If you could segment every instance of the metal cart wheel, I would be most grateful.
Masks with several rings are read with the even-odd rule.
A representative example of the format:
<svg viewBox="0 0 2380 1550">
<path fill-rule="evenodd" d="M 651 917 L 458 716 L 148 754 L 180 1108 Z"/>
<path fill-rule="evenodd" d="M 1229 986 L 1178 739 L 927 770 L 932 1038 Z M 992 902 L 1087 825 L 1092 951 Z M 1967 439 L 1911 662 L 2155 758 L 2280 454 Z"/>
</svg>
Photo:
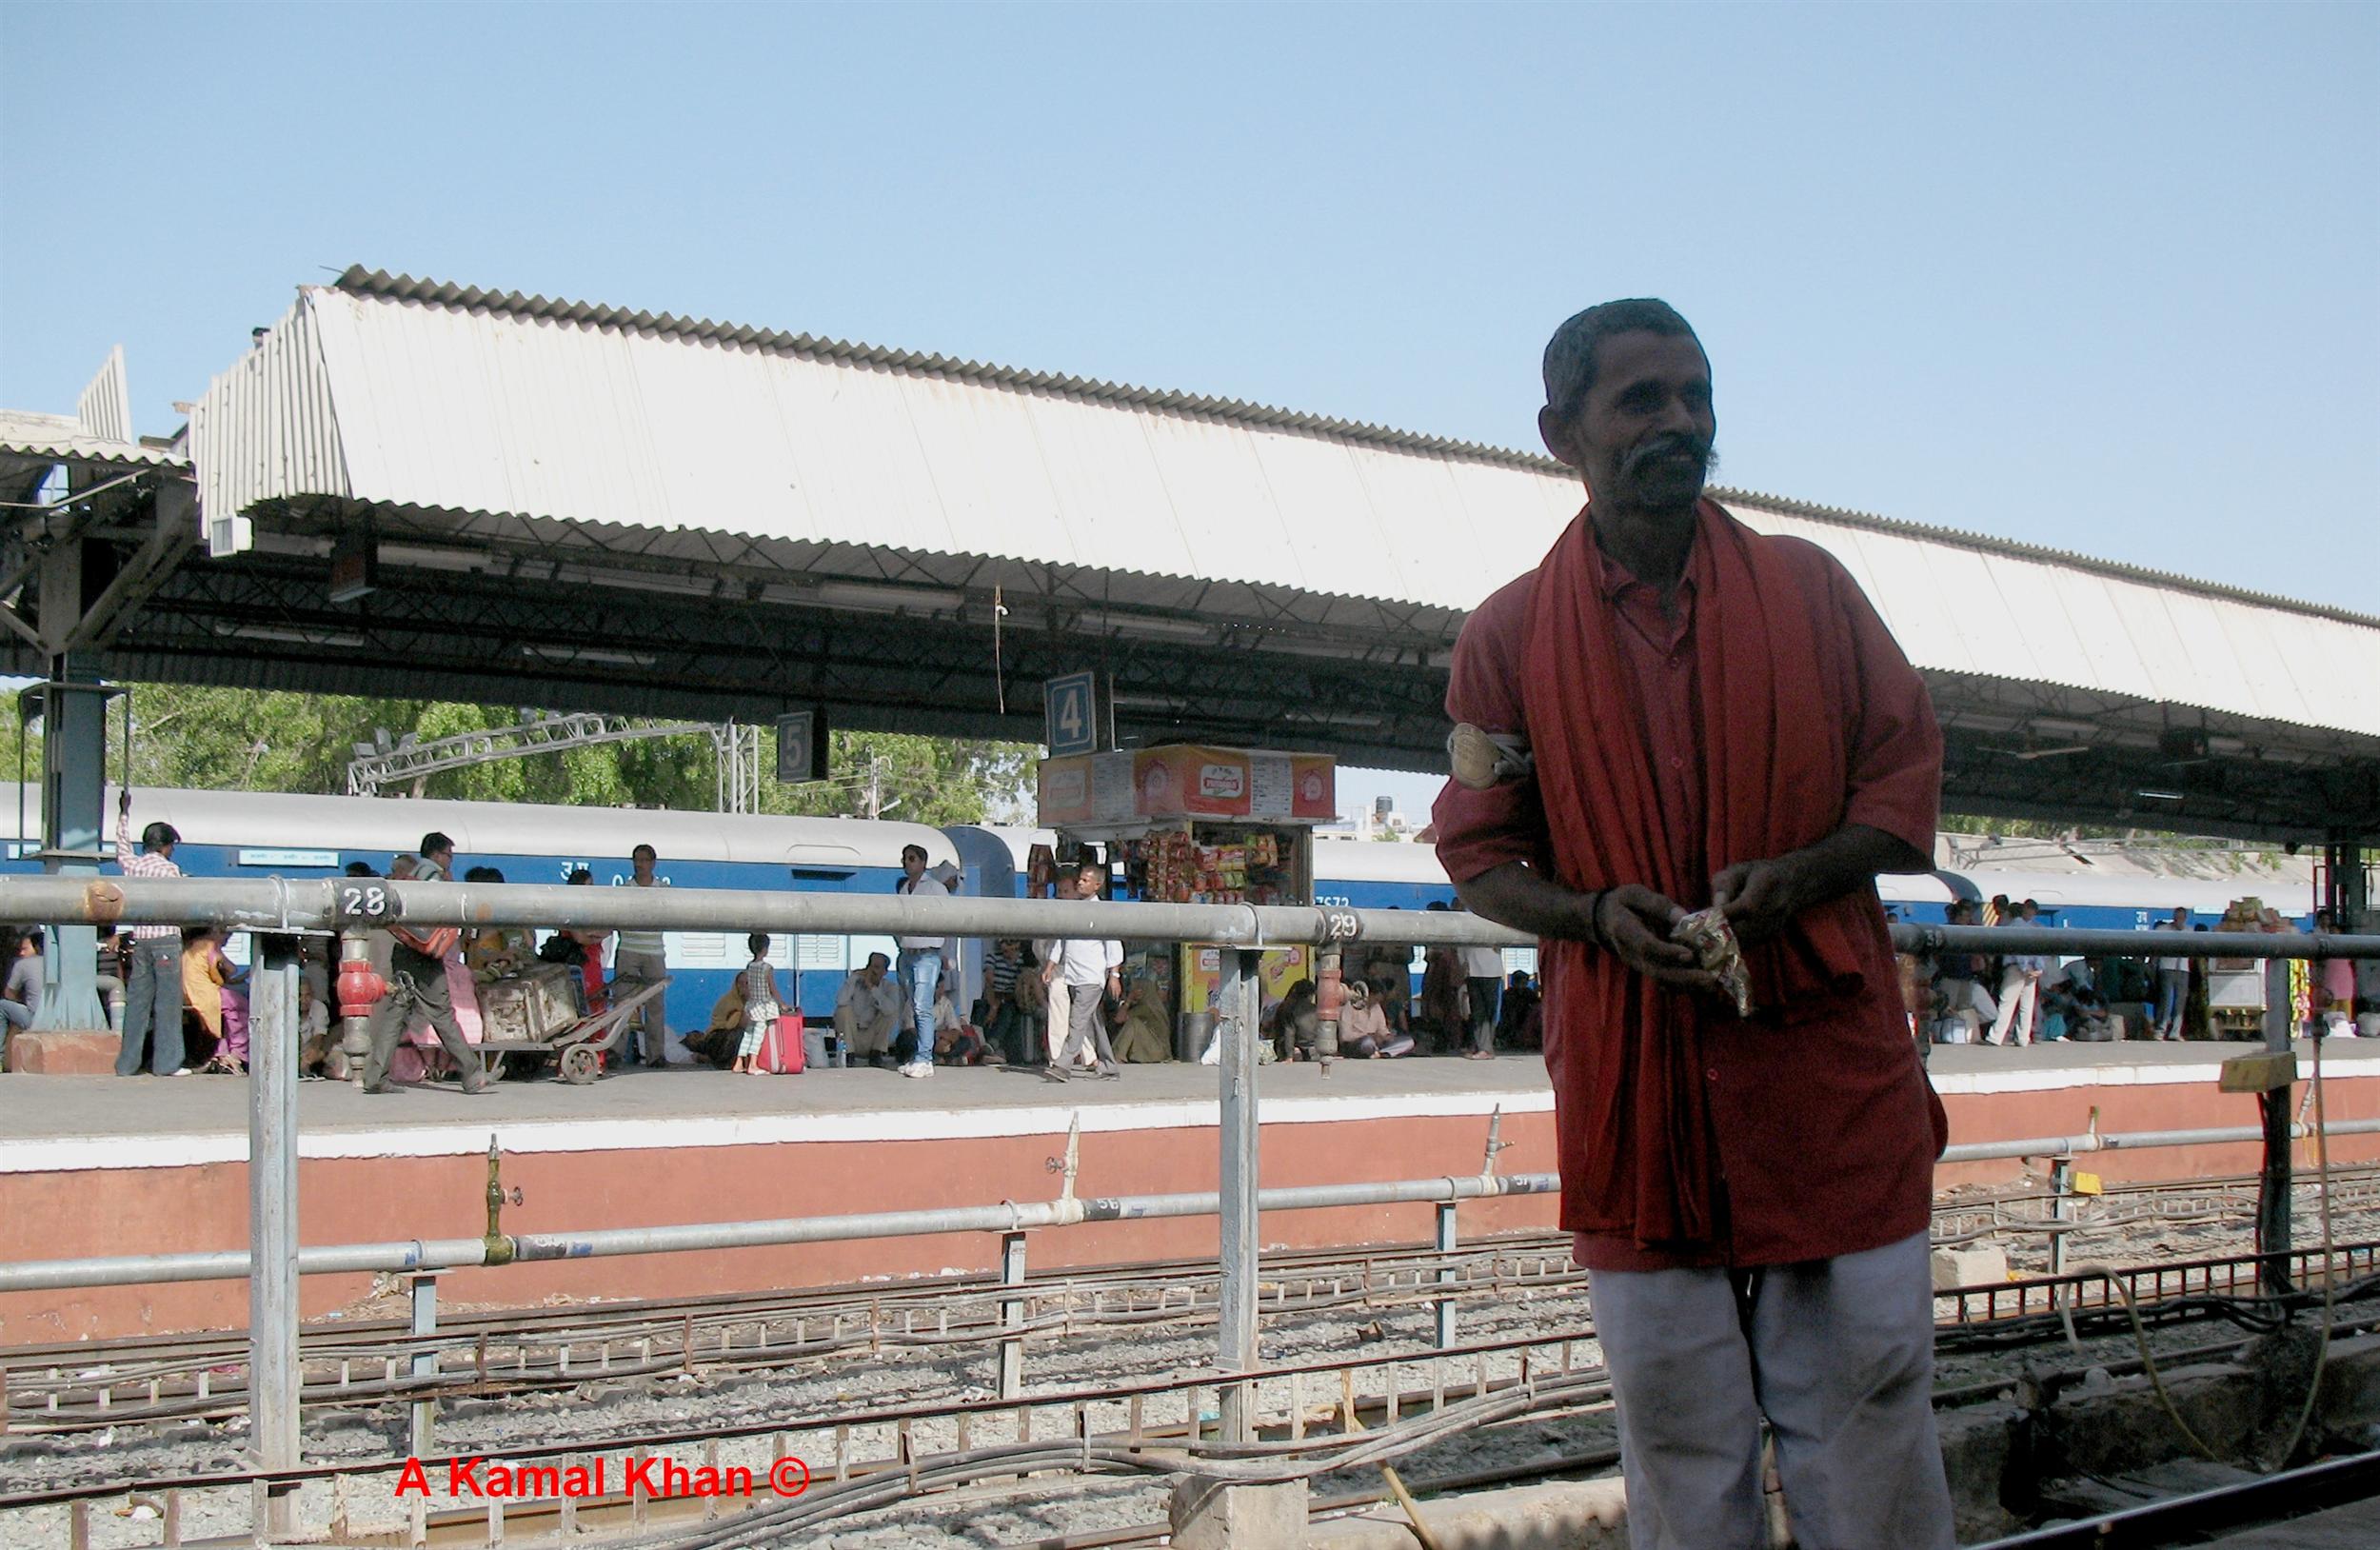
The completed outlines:
<svg viewBox="0 0 2380 1550">
<path fill-rule="evenodd" d="M 562 1052 L 560 1059 L 560 1075 L 565 1082 L 573 1084 L 588 1084 L 596 1080 L 600 1072 L 600 1058 L 596 1050 L 586 1044 L 569 1046 Z"/>
</svg>

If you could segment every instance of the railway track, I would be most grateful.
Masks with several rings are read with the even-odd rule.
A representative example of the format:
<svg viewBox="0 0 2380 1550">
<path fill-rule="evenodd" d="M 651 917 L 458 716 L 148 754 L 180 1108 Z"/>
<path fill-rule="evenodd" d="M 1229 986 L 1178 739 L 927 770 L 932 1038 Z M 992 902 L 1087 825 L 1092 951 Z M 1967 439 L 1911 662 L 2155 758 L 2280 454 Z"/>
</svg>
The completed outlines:
<svg viewBox="0 0 2380 1550">
<path fill-rule="evenodd" d="M 435 1333 L 417 1335 L 396 1318 L 318 1322 L 301 1335 L 302 1401 L 308 1409 L 521 1394 L 663 1377 L 813 1369 L 911 1352 L 973 1356 L 1006 1346 L 1054 1352 L 1117 1334 L 1194 1331 L 1216 1320 L 1219 1280 L 1211 1263 L 1189 1260 L 1031 1276 L 1020 1287 L 981 1276 L 544 1309 L 446 1312 Z M 235 1332 L 0 1348 L 0 1434 L 63 1433 L 176 1420 L 223 1421 L 246 1408 L 246 1338 Z M 1263 1311 L 1268 1319 L 1426 1306 L 1465 1314 L 1584 1291 L 1560 1235 L 1525 1235 L 1481 1242 L 1450 1253 L 1415 1245 L 1354 1257 L 1327 1250 L 1266 1257 Z M 2143 1226 L 2197 1228 L 2253 1217 L 2255 1179 L 2243 1177 L 2121 1188 L 2093 1198 L 2030 1191 L 1946 1203 L 1935 1212 L 1937 1245 L 2004 1237 L 2017 1245 L 2013 1263 L 2044 1236 L 2121 1234 Z M 2236 1294 L 2251 1277 L 2227 1259 L 2173 1262 L 2165 1278 L 2135 1276 L 2134 1295 Z M 2333 1174 L 2333 1214 L 2380 1216 L 2380 1166 Z M 1990 1289 L 2021 1317 L 2043 1282 Z M 1962 1295 L 1944 1321 L 1975 1323 L 1981 1289 Z"/>
<path fill-rule="evenodd" d="M 517 1500 L 437 1513 L 417 1497 L 394 1522 L 387 1512 L 407 1406 L 436 1401 L 445 1445 L 522 1462 L 665 1454 L 701 1468 L 803 1458 L 819 1482 L 783 1534 L 852 1515 L 900 1525 L 1018 1496 L 1143 1492 L 1130 1477 L 1214 1453 L 1223 1382 L 1197 1355 L 1217 1314 L 1212 1264 L 1187 1261 L 1034 1277 L 1016 1285 L 982 1277 L 588 1306 L 448 1313 L 428 1337 L 388 1318 L 324 1322 L 306 1331 L 303 1358 L 309 1418 L 378 1418 L 296 1472 L 143 1465 L 123 1442 L 149 1436 L 221 1437 L 244 1424 L 246 1341 L 219 1334 L 0 1350 L 0 1458 L 48 1456 L 50 1483 L 0 1493 L 0 1540 L 91 1547 L 208 1543 L 222 1523 L 239 1543 L 275 1498 L 331 1542 L 460 1542 L 601 1530 L 694 1546 L 733 1509 L 619 1494 L 602 1500 Z M 1403 1469 L 1425 1492 L 1609 1469 L 1609 1446 L 1510 1447 L 1551 1420 L 1607 1438 L 1609 1416 L 1583 1285 L 1558 1235 L 1483 1240 L 1450 1254 L 1424 1247 L 1266 1257 L 1262 1312 L 1271 1361 L 1250 1377 L 1266 1458 L 1314 1474 L 1319 1516 L 1376 1503 L 1379 1492 L 1347 1422 L 1403 1445 L 1448 1415 L 1478 1430 L 1463 1447 L 1430 1440 Z M 2074 1341 L 2076 1359 L 2106 1375 L 2131 1372 L 2128 1299 L 2170 1357 L 2206 1356 L 2239 1340 L 2185 1345 L 2189 1325 L 2241 1314 L 2259 1285 L 2255 1255 L 2138 1262 L 2112 1272 L 2024 1278 L 1938 1293 L 1941 1351 L 1973 1363 Z M 2057 1234 L 2197 1234 L 2253 1214 L 2253 1179 L 2129 1187 L 2091 1198 L 2033 1188 L 1943 1202 L 1936 1239 L 1958 1242 L 2003 1233 L 2017 1252 Z M 671 1388 L 700 1402 L 699 1425 L 610 1420 L 608 1398 Z M 2380 1288 L 2380 1238 L 2333 1248 L 2333 1283 L 2362 1293 Z M 1146 1520 L 1018 1540 L 1076 1549 L 1147 1541 L 1162 1529 Z M 2333 1217 L 2380 1208 L 2380 1167 L 2333 1172 Z M 1035 1351 L 1038 1381 L 1002 1394 L 988 1380 L 1005 1348 Z M 1954 1409 L 2007 1394 L 2007 1378 L 1944 1383 L 1936 1403 Z M 843 1380 L 896 1372 L 890 1392 L 842 1398 Z M 2287 1262 L 2294 1284 L 2316 1273 L 2311 1249 Z M 528 1443 L 494 1425 L 497 1417 L 555 1439 Z M 1454 1326 L 1471 1338 L 1441 1349 Z M 2341 1327 L 2370 1321 L 2350 1307 Z"/>
</svg>

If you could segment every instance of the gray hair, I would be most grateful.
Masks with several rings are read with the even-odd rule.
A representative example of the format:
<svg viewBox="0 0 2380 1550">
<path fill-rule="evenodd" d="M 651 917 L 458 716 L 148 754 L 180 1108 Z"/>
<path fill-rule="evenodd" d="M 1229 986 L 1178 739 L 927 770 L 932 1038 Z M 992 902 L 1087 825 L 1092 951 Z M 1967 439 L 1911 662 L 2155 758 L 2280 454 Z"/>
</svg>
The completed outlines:
<svg viewBox="0 0 2380 1550">
<path fill-rule="evenodd" d="M 1614 300 L 1582 310 L 1570 317 L 1555 331 L 1543 353 L 1542 369 L 1547 404 L 1561 420 L 1570 418 L 1595 384 L 1597 350 L 1604 340 L 1622 333 L 1639 331 L 1698 339 L 1686 320 L 1667 303 L 1651 297 Z"/>
</svg>

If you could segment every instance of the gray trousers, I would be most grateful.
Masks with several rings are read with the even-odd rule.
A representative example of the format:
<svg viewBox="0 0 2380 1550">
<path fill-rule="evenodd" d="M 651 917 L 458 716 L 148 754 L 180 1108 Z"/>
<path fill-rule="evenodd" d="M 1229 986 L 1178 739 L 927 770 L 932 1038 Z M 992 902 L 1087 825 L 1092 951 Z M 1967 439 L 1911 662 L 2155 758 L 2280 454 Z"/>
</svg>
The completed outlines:
<svg viewBox="0 0 2380 1550">
<path fill-rule="evenodd" d="M 183 1031 L 184 1000 L 180 964 L 181 942 L 178 936 L 131 939 L 128 951 L 126 1002 L 115 1070 L 120 1077 L 137 1074 L 146 1052 L 153 1075 L 169 1076 L 182 1065 L 185 1053 Z"/>
<path fill-rule="evenodd" d="M 367 1091 L 385 1087 L 397 1043 L 411 1023 L 426 1023 L 455 1064 L 465 1087 L 476 1087 L 486 1080 L 478 1052 L 468 1043 L 453 1013 L 443 963 L 399 944 L 392 948 L 388 988 L 371 1013 L 367 1024 L 369 1045 L 362 1081 Z"/>
<path fill-rule="evenodd" d="M 1932 1406 L 1933 1307 L 1928 1240 L 1922 1232 L 1899 1242 L 1837 1258 L 1746 1272 L 1708 1269 L 1590 1273 L 1591 1310 L 1616 1390 L 1631 1541 L 1636 1550 L 1764 1550 L 1769 1541 L 1762 1501 L 1761 1421 L 1765 1416 L 1775 1441 L 1777 1468 L 1795 1541 L 1806 1550 L 1954 1550 L 1953 1514 Z"/>
<path fill-rule="evenodd" d="M 667 1026 L 664 1004 L 665 994 L 647 1001 L 631 1014 L 629 1022 L 637 1030 L 638 1042 L 623 1049 L 624 1056 L 632 1055 L 647 1063 L 666 1063 Z M 626 976 L 646 980 L 659 980 L 668 977 L 664 955 L 617 950 L 614 957 L 613 977 Z"/>
<path fill-rule="evenodd" d="M 1079 1060 L 1088 1041 L 1101 1070 L 1115 1070 L 1118 1066 L 1101 1012 L 1103 982 L 1067 984 L 1067 1034 L 1063 1047 L 1058 1053 L 1056 1063 L 1062 1071 Z"/>
</svg>

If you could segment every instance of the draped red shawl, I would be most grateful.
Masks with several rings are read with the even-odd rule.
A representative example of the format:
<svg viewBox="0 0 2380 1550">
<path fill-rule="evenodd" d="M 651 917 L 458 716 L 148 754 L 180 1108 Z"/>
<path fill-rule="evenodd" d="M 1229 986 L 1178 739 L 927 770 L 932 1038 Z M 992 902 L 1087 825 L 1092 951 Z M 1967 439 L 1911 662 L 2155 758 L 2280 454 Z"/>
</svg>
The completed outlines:
<svg viewBox="0 0 2380 1550">
<path fill-rule="evenodd" d="M 1565 1228 L 1626 1236 L 1647 1248 L 1708 1248 L 1719 1232 L 1701 1047 L 1705 1037 L 1786 1037 L 1775 1024 L 1835 1009 L 1858 991 L 1884 924 L 1872 890 L 1858 890 L 1803 913 L 1783 937 L 1746 948 L 1756 1019 L 1738 1028 L 1732 1010 L 1654 984 L 1609 954 L 1573 942 L 1545 943 L 1547 1048 L 1558 1102 Z M 1706 499 L 1685 572 L 1695 585 L 1696 672 L 1702 747 L 1702 851 L 1713 875 L 1735 863 L 1777 857 L 1832 834 L 1844 821 L 1856 664 L 1850 626 L 1779 542 L 1754 533 Z M 1525 618 L 1519 681 L 1557 877 L 1579 891 L 1640 883 L 1691 909 L 1709 902 L 1710 878 L 1681 875 L 1693 849 L 1672 831 L 1687 815 L 1664 810 L 1650 766 L 1636 680 L 1614 633 L 1624 626 L 1594 580 L 1592 520 L 1582 510 L 1540 565 Z"/>
</svg>

